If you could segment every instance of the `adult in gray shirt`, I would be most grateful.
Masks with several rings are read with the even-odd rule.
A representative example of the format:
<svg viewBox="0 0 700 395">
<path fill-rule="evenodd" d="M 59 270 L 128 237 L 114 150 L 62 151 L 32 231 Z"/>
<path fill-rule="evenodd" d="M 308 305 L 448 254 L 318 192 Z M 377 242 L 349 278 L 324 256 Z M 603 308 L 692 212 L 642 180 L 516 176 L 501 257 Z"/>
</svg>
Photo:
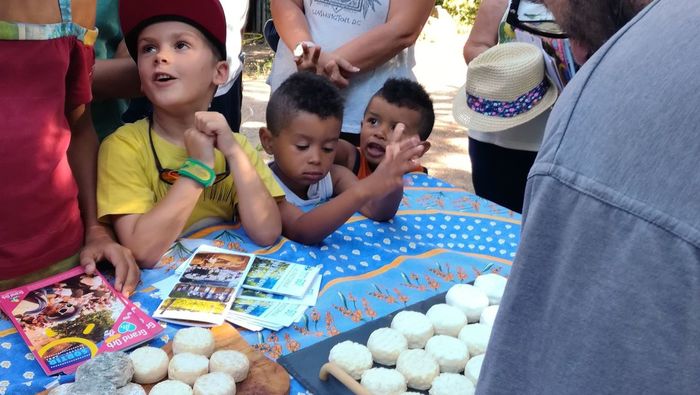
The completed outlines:
<svg viewBox="0 0 700 395">
<path fill-rule="evenodd" d="M 657 0 L 648 5 L 593 55 L 565 89 L 550 117 L 544 142 L 528 179 L 521 243 L 488 348 L 477 390 L 481 394 L 688 394 L 700 392 L 700 200 L 700 35 L 695 33 L 700 20 L 698 0 Z M 605 21 L 587 19 L 582 13 L 619 14 L 618 3 L 639 3 L 632 0 L 544 0 L 572 37 L 580 40 L 586 31 L 600 32 Z M 588 24 L 571 28 L 570 21 Z M 578 3 L 581 9 L 569 8 Z"/>
</svg>

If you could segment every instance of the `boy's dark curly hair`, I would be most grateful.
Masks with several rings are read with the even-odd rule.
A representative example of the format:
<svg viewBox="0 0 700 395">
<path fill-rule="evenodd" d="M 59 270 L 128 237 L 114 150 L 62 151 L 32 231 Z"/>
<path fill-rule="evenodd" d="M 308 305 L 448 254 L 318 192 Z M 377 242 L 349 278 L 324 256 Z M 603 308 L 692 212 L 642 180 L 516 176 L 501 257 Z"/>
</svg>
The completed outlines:
<svg viewBox="0 0 700 395">
<path fill-rule="evenodd" d="M 284 81 L 277 90 L 273 92 L 267 105 L 266 118 L 267 127 L 273 135 L 277 136 L 285 125 L 289 123 L 300 111 L 316 115 L 323 120 L 331 117 L 336 118 L 342 122 L 344 106 L 343 99 L 338 88 L 333 85 L 325 78 L 309 72 L 297 72 Z"/>
<path fill-rule="evenodd" d="M 389 103 L 393 105 L 419 111 L 421 116 L 421 123 L 419 129 L 419 136 L 422 142 L 427 140 L 431 133 L 434 125 L 435 117 L 433 105 L 432 101 L 422 85 L 412 80 L 401 78 L 390 78 L 385 83 L 375 94 L 374 97 L 381 97 Z"/>
</svg>

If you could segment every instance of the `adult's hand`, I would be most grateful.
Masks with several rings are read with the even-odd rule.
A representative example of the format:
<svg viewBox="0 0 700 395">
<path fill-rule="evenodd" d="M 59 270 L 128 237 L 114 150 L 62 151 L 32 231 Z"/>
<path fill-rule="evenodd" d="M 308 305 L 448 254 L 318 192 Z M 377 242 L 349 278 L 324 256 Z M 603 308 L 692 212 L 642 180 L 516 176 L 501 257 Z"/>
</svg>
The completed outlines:
<svg viewBox="0 0 700 395">
<path fill-rule="evenodd" d="M 127 297 L 134 292 L 139 282 L 140 276 L 140 269 L 135 260 L 130 250 L 122 246 L 114 240 L 110 232 L 102 225 L 96 225 L 87 232 L 86 243 L 80 254 L 80 264 L 89 275 L 95 271 L 97 262 L 105 259 L 111 262 L 115 269 L 115 281 L 114 288 L 122 293 Z"/>
<path fill-rule="evenodd" d="M 349 84 L 349 80 L 353 74 L 359 73 L 360 69 L 351 64 L 348 60 L 332 52 L 325 52 L 320 54 L 318 61 L 317 73 L 326 77 L 335 85 L 339 88 L 346 88 Z"/>
</svg>

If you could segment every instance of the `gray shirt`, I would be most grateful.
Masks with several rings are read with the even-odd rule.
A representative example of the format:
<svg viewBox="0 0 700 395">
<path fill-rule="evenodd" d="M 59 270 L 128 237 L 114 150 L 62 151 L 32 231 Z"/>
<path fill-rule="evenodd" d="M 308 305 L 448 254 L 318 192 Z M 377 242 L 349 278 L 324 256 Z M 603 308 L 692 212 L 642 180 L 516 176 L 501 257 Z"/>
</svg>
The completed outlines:
<svg viewBox="0 0 700 395">
<path fill-rule="evenodd" d="M 700 109 L 700 35 L 696 34 L 700 11 L 697 0 L 667 0 L 653 2 L 593 56 L 567 87 L 552 112 L 539 156 L 531 171 L 527 189 L 522 238 L 484 362 L 477 394 L 688 394 L 700 392 Z"/>
</svg>

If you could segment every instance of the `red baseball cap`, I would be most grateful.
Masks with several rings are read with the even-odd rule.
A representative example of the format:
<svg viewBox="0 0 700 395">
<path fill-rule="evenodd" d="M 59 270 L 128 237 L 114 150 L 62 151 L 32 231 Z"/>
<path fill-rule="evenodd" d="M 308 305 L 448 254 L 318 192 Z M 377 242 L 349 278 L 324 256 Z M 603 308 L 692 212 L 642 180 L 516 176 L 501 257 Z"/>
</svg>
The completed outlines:
<svg viewBox="0 0 700 395">
<path fill-rule="evenodd" d="M 146 27 L 154 23 L 169 21 L 178 21 L 192 25 L 203 33 L 221 53 L 223 60 L 226 60 L 226 22 L 224 12 L 219 0 L 119 0 L 119 14 L 121 26 L 127 48 L 134 61 L 138 58 L 137 42 L 140 32 Z"/>
</svg>

